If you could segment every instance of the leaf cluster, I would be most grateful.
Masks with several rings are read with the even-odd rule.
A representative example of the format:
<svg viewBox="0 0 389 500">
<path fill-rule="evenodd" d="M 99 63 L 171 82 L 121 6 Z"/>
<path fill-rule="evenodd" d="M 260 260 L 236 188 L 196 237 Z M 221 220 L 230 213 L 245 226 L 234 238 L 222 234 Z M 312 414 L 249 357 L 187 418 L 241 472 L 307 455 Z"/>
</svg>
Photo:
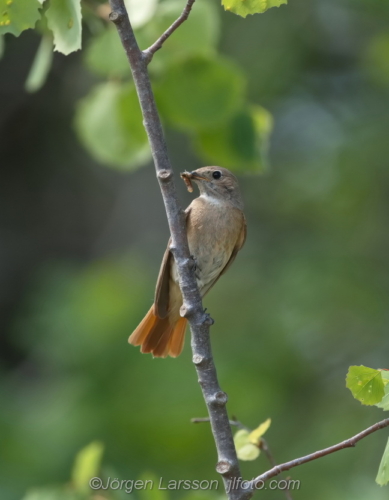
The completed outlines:
<svg viewBox="0 0 389 500">
<path fill-rule="evenodd" d="M 231 169 L 256 172 L 265 169 L 269 135 L 272 128 L 272 118 L 269 112 L 260 106 L 248 102 L 246 94 L 247 81 L 244 73 L 232 60 L 219 56 L 217 48 L 220 37 L 220 9 L 206 0 L 197 0 L 188 20 L 165 42 L 163 49 L 157 52 L 150 67 L 150 71 L 159 109 L 165 125 L 187 136 L 196 154 L 206 163 L 219 164 Z M 35 28 L 42 38 L 25 85 L 27 92 L 35 92 L 43 86 L 51 67 L 53 49 L 67 55 L 82 48 L 82 30 L 87 41 L 84 57 L 86 68 L 100 80 L 76 106 L 75 128 L 80 141 L 93 157 L 105 166 L 128 171 L 146 164 L 152 160 L 127 59 L 114 26 L 108 21 L 109 3 L 92 3 L 79 0 L 1 0 L 4 15 L 0 24 L 0 35 L 8 33 L 18 36 L 26 29 Z M 140 47 L 145 50 L 181 15 L 184 4 L 182 0 L 167 0 L 161 3 L 156 0 L 124 0 Z M 266 11 L 269 7 L 278 6 L 287 0 L 245 0 L 244 4 L 240 1 L 223 2 L 225 9 L 242 16 Z"/>
</svg>

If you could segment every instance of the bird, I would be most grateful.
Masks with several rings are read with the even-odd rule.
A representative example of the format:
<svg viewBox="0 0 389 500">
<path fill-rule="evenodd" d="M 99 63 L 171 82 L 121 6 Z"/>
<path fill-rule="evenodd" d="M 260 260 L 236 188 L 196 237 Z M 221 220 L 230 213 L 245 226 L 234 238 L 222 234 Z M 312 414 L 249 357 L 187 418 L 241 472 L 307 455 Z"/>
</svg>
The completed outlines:
<svg viewBox="0 0 389 500">
<path fill-rule="evenodd" d="M 242 199 L 237 179 L 227 168 L 207 165 L 191 172 L 185 172 L 180 175 L 185 182 L 189 191 L 193 191 L 192 181 L 199 187 L 199 196 L 193 200 L 185 211 L 187 235 L 190 253 L 195 263 L 195 275 L 201 297 L 204 297 L 213 286 L 232 264 L 237 254 L 245 243 L 247 228 Z M 141 353 L 150 353 L 155 357 L 177 357 L 183 350 L 187 319 L 179 315 L 183 300 L 178 281 L 177 267 L 171 252 L 170 241 L 163 257 L 156 285 L 154 302 L 149 311 L 128 339 L 129 343 L 135 346 L 141 346 Z"/>
</svg>

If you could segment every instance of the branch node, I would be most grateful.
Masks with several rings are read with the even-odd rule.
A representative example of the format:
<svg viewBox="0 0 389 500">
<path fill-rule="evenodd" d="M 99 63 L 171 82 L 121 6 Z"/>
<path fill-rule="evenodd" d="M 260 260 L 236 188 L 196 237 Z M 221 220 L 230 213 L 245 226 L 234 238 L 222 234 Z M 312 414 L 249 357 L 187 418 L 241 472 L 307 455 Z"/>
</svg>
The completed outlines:
<svg viewBox="0 0 389 500">
<path fill-rule="evenodd" d="M 192 359 L 193 363 L 197 366 L 202 364 L 205 360 L 206 359 L 205 357 L 198 354 L 195 354 Z"/>
<path fill-rule="evenodd" d="M 192 306 L 185 303 L 181 306 L 180 311 L 180 316 L 188 318 L 189 317 L 195 313 L 195 307 Z"/>
<path fill-rule="evenodd" d="M 120 21 L 121 15 L 120 13 L 116 11 L 111 11 L 109 15 L 109 20 L 116 24 L 117 23 Z"/>
<path fill-rule="evenodd" d="M 147 65 L 151 62 L 153 55 L 148 49 L 146 49 L 141 52 L 143 60 L 145 61 L 146 65 Z"/>
<path fill-rule="evenodd" d="M 162 181 L 168 181 L 172 176 L 172 172 L 173 171 L 164 169 L 158 171 L 158 178 Z"/>
<path fill-rule="evenodd" d="M 220 406 L 226 404 L 228 400 L 228 397 L 226 393 L 222 391 L 218 391 L 210 398 L 210 402 Z"/>
<path fill-rule="evenodd" d="M 225 474 L 229 473 L 232 469 L 233 468 L 233 464 L 230 461 L 226 460 L 222 460 L 218 462 L 216 466 L 216 471 L 221 474 Z"/>
</svg>

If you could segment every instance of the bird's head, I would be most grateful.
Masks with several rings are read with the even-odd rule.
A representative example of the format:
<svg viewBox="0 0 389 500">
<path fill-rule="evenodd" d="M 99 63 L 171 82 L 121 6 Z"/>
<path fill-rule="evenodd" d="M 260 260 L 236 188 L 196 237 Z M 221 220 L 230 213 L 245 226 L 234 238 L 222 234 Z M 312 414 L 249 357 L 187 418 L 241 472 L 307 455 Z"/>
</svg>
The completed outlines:
<svg viewBox="0 0 389 500">
<path fill-rule="evenodd" d="M 222 201 L 231 203 L 238 208 L 243 209 L 243 204 L 237 179 L 228 169 L 215 166 L 206 166 L 190 172 L 183 172 L 181 176 L 185 182 L 189 191 L 193 192 L 192 182 L 195 182 L 199 188 L 201 196 L 212 199 L 215 201 Z"/>
</svg>

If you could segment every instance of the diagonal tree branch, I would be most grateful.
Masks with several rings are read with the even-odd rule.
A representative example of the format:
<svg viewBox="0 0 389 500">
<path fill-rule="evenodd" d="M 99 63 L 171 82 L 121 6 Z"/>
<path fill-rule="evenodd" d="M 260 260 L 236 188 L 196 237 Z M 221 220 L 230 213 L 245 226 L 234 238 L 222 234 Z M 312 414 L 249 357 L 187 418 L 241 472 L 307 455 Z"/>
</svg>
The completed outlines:
<svg viewBox="0 0 389 500">
<path fill-rule="evenodd" d="M 255 488 L 256 485 L 263 485 L 263 483 L 269 479 L 278 475 L 283 472 L 289 470 L 292 468 L 323 457 L 346 448 L 355 447 L 355 444 L 367 436 L 379 430 L 389 426 L 389 418 L 377 423 L 354 436 L 333 446 L 324 449 L 300 458 L 295 459 L 285 463 L 276 466 L 252 480 L 249 484 L 248 488 Z"/>
<path fill-rule="evenodd" d="M 180 25 L 186 20 L 187 20 L 195 0 L 187 0 L 187 3 L 180 16 L 172 24 L 160 37 L 156 42 L 147 49 L 143 51 L 147 61 L 147 65 L 151 61 L 156 51 L 157 51 L 161 48 L 163 44 Z"/>
<path fill-rule="evenodd" d="M 110 0 L 111 10 L 110 19 L 114 22 L 130 64 L 153 157 L 157 176 L 162 193 L 171 234 L 171 249 L 177 265 L 180 286 L 184 301 L 184 313 L 189 322 L 192 334 L 191 339 L 193 358 L 202 392 L 207 406 L 218 455 L 216 469 L 222 476 L 229 500 L 244 500 L 250 497 L 252 493 L 241 488 L 235 489 L 229 488 L 233 481 L 241 476 L 226 408 L 227 396 L 220 388 L 212 356 L 209 333 L 209 328 L 212 323 L 211 318 L 204 312 L 195 277 L 187 240 L 184 213 L 178 201 L 170 162 L 159 116 L 156 106 L 147 69 L 148 59 L 138 46 L 123 0 Z"/>
</svg>

